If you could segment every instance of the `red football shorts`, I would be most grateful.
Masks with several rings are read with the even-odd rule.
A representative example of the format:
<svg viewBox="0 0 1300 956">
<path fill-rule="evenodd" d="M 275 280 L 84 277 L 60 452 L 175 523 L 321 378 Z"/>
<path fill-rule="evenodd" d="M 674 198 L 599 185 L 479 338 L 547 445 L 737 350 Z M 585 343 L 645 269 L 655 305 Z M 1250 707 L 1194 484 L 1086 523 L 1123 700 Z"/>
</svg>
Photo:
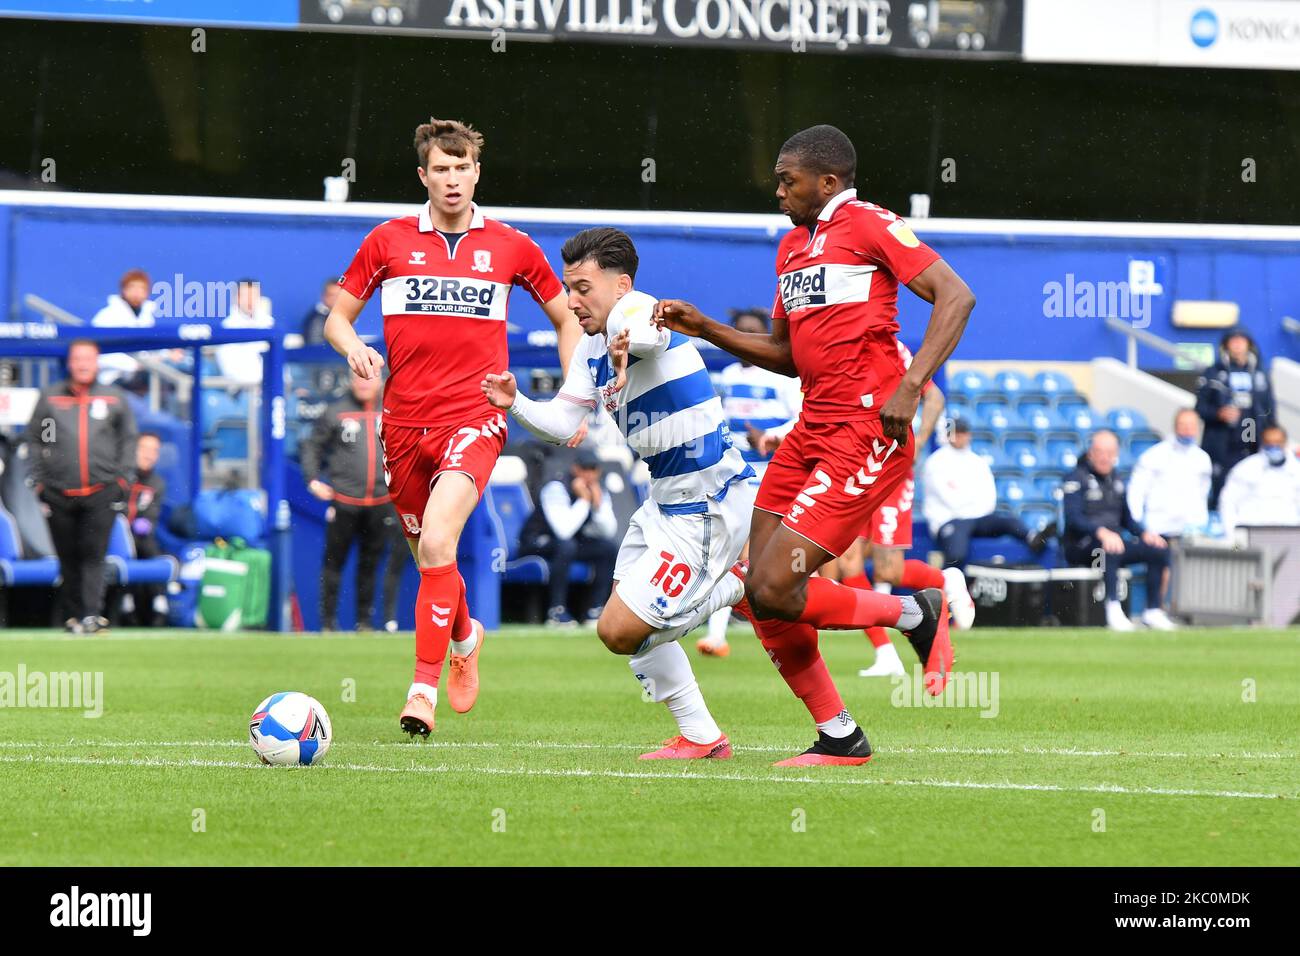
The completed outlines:
<svg viewBox="0 0 1300 956">
<path fill-rule="evenodd" d="M 912 544 L 912 516 L 915 487 L 914 479 L 910 475 L 897 485 L 891 498 L 880 506 L 871 517 L 868 526 L 860 530 L 860 537 L 868 539 L 871 544 L 882 547 L 909 549 Z"/>
<path fill-rule="evenodd" d="M 910 477 L 913 460 L 914 439 L 901 447 L 884 436 L 879 419 L 828 423 L 810 423 L 801 419 L 779 446 L 764 475 L 754 507 L 783 516 L 783 525 L 836 556 L 844 553 L 877 510 L 894 499 L 899 485 Z"/>
<path fill-rule="evenodd" d="M 508 437 L 505 414 L 495 409 L 481 418 L 455 426 L 411 427 L 382 422 L 380 432 L 386 480 L 405 535 L 412 540 L 419 537 L 424 513 L 433 484 L 441 475 L 458 472 L 467 475 L 474 483 L 481 497 Z"/>
</svg>

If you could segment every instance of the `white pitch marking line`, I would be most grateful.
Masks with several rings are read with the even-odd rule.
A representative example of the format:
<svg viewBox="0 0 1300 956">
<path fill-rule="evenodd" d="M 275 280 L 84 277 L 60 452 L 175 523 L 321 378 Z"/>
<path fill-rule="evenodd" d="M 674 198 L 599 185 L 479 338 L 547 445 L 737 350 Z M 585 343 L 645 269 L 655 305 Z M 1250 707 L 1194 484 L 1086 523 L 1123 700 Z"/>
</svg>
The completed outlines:
<svg viewBox="0 0 1300 956">
<path fill-rule="evenodd" d="M 1004 782 L 949 781 L 930 779 L 820 778 L 808 776 L 760 776 L 733 774 L 660 773 L 635 771 L 572 769 L 426 766 L 392 767 L 338 763 L 314 769 L 374 773 L 471 774 L 554 777 L 746 782 L 865 786 L 877 785 L 959 789 L 1108 794 L 1150 796 L 1185 796 L 1242 799 L 1288 799 L 1287 794 L 1233 791 L 1213 791 L 1167 788 L 1128 788 L 1109 784 L 1075 787 L 1047 784 Z M 264 771 L 260 765 L 248 762 L 191 759 L 180 760 L 61 757 L 27 755 L 12 757 L 0 755 L 0 763 L 177 768 L 216 768 Z"/>
<path fill-rule="evenodd" d="M 1129 751 L 1125 750 L 1082 750 L 1074 748 L 1046 748 L 1027 746 L 1020 748 L 965 748 L 923 745 L 918 747 L 902 746 L 877 750 L 878 754 L 925 754 L 985 756 L 1054 756 L 1094 758 L 1115 757 L 1187 759 L 1297 759 L 1300 754 L 1273 752 L 1202 753 Z M 42 749 L 52 747 L 119 748 L 149 748 L 249 747 L 247 740 L 201 741 L 80 741 L 71 739 L 66 741 L 18 742 L 0 741 L 0 749 Z M 528 742 L 496 742 L 438 741 L 426 743 L 430 747 L 472 749 L 607 750 L 621 751 L 643 750 L 650 744 L 613 744 L 534 741 Z M 733 745 L 734 751 L 762 753 L 784 753 L 799 750 L 799 745 Z M 423 745 L 411 742 L 372 741 L 345 745 L 385 748 L 407 748 Z"/>
</svg>

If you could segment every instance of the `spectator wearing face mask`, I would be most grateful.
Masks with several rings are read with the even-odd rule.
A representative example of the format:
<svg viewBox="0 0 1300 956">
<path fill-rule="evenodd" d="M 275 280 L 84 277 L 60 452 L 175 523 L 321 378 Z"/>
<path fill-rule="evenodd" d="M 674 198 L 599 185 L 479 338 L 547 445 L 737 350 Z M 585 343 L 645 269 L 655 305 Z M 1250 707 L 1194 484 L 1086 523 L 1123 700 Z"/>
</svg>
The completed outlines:
<svg viewBox="0 0 1300 956">
<path fill-rule="evenodd" d="M 1205 424 L 1202 446 L 1212 461 L 1213 471 L 1208 508 L 1215 509 L 1226 477 L 1235 464 L 1256 451 L 1263 429 L 1274 423 L 1275 405 L 1270 383 L 1257 348 L 1249 334 L 1239 327 L 1224 334 L 1218 353 L 1218 361 L 1199 379 L 1196 410 Z"/>
<path fill-rule="evenodd" d="M 1127 503 L 1133 518 L 1149 530 L 1167 539 L 1204 527 L 1208 519 L 1207 501 L 1212 479 L 1212 463 L 1209 456 L 1197 443 L 1201 420 L 1195 410 L 1188 408 L 1179 411 L 1175 416 L 1173 434 L 1144 452 L 1136 462 L 1127 487 Z"/>
<path fill-rule="evenodd" d="M 1286 447 L 1287 434 L 1281 426 L 1273 425 L 1264 429 L 1260 436 L 1260 451 L 1239 462 L 1229 473 L 1220 498 L 1220 516 L 1229 535 L 1239 526 L 1275 526 L 1300 525 L 1300 460 Z"/>
</svg>

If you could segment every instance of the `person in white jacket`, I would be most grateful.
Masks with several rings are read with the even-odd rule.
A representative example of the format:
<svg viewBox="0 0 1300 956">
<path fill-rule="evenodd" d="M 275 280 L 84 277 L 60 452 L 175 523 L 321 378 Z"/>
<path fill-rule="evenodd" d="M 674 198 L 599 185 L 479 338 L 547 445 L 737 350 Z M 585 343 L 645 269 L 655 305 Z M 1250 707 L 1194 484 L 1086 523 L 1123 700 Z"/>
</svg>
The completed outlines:
<svg viewBox="0 0 1300 956">
<path fill-rule="evenodd" d="M 215 349 L 215 359 L 222 377 L 240 385 L 256 385 L 262 382 L 262 354 L 267 348 L 266 342 L 250 342 L 246 343 L 231 343 L 219 346 Z M 252 279 L 242 279 L 237 284 L 237 300 L 231 314 L 221 323 L 224 329 L 273 329 L 276 323 L 271 313 L 269 300 L 261 295 L 259 281 Z"/>
<path fill-rule="evenodd" d="M 152 328 L 156 323 L 157 304 L 148 297 L 152 287 L 148 274 L 141 269 L 131 269 L 120 278 L 119 293 L 108 296 L 106 305 L 95 314 L 91 321 L 94 328 Z M 100 384 L 121 384 L 138 373 L 141 367 L 139 362 L 128 353 L 104 353 L 100 358 L 98 380 Z"/>
<path fill-rule="evenodd" d="M 970 447 L 970 424 L 958 419 L 953 425 L 949 443 L 930 454 L 923 468 L 923 514 L 944 555 L 944 567 L 962 568 L 966 562 L 971 539 L 977 537 L 997 537 L 1007 535 L 1023 540 L 1034 552 L 1041 552 L 1057 529 L 1055 524 L 1049 524 L 1040 531 L 1031 531 L 1019 518 L 995 513 L 997 502 L 994 478 L 988 463 Z"/>
<path fill-rule="evenodd" d="M 1260 451 L 1242 460 L 1230 471 L 1219 500 L 1219 510 L 1226 531 L 1231 535 L 1237 527 L 1300 525 L 1300 460 L 1287 446 L 1287 434 L 1281 426 L 1273 425 L 1264 429 L 1260 436 Z"/>
<path fill-rule="evenodd" d="M 1172 435 L 1144 452 L 1136 461 L 1127 486 L 1127 503 L 1132 516 L 1147 529 L 1169 539 L 1204 527 L 1208 520 L 1207 504 L 1212 477 L 1211 457 L 1199 446 L 1200 417 L 1193 408 L 1185 408 L 1175 415 Z"/>
</svg>

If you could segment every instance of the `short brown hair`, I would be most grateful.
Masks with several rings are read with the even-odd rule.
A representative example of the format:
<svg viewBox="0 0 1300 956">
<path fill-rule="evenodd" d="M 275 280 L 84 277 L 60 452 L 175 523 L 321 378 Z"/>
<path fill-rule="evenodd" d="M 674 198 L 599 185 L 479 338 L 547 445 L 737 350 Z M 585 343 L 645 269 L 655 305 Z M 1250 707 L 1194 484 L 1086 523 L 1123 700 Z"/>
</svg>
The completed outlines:
<svg viewBox="0 0 1300 956">
<path fill-rule="evenodd" d="M 128 270 L 120 279 L 119 288 L 124 289 L 128 284 L 138 281 L 142 282 L 147 286 L 151 287 L 150 277 L 144 270 L 136 268 Z"/>
<path fill-rule="evenodd" d="M 482 134 L 469 125 L 455 120 L 441 120 L 432 117 L 429 122 L 419 125 L 415 132 L 414 143 L 421 167 L 427 169 L 428 155 L 431 147 L 435 145 L 444 152 L 452 156 L 463 157 L 469 154 L 475 163 L 479 161 L 484 142 Z"/>
</svg>

